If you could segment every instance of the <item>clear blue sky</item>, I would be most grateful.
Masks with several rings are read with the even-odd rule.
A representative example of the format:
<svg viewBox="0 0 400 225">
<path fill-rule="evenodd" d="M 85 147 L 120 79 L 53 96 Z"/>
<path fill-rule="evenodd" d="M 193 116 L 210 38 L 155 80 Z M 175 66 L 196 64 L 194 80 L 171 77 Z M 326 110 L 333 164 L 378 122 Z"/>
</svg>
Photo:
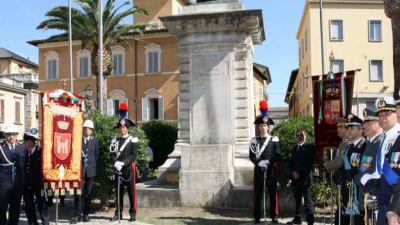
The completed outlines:
<svg viewBox="0 0 400 225">
<path fill-rule="evenodd" d="M 298 48 L 296 38 L 296 33 L 304 5 L 305 0 L 281 0 L 277 1 L 265 0 L 241 0 L 247 9 L 262 9 L 266 34 L 266 41 L 261 45 L 255 47 L 255 62 L 268 66 L 270 70 L 272 78 L 272 82 L 269 87 L 270 99 L 270 106 L 287 106 L 284 102 L 284 97 L 286 90 L 290 73 L 294 69 L 298 67 Z M 45 19 L 45 13 L 53 7 L 59 5 L 67 5 L 69 0 L 16 0 L 12 1 L 3 1 L 0 10 L 0 46 L 8 49 L 37 63 L 38 61 L 38 49 L 26 43 L 29 40 L 44 39 L 55 33 L 54 31 L 48 31 L 36 30 L 36 26 Z M 117 0 L 118 3 L 123 1 Z"/>
</svg>

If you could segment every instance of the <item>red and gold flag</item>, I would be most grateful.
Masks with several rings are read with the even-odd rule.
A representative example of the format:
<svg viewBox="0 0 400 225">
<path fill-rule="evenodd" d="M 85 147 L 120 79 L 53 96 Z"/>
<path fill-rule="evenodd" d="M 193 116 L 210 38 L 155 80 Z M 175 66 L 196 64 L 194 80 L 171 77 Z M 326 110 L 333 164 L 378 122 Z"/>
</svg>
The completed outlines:
<svg viewBox="0 0 400 225">
<path fill-rule="evenodd" d="M 71 190 L 75 188 L 79 190 L 81 187 L 82 143 L 83 117 L 85 109 L 85 103 L 81 97 L 72 94 L 63 90 L 52 90 L 44 93 L 42 97 L 42 137 L 43 141 L 42 162 L 42 170 L 44 182 L 44 190 L 48 189 L 57 190 L 61 189 Z"/>
</svg>

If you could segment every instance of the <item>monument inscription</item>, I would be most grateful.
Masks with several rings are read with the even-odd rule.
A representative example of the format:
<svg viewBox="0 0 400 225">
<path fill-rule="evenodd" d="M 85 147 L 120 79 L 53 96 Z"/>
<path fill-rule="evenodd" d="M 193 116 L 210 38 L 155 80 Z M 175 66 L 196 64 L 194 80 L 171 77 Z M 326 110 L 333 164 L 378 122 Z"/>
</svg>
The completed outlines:
<svg viewBox="0 0 400 225">
<path fill-rule="evenodd" d="M 232 77 L 230 74 L 230 53 L 201 53 L 191 55 L 191 72 L 192 70 L 191 85 L 192 125 L 193 130 L 191 139 L 193 144 L 231 144 L 233 137 L 232 132 L 225 132 L 232 129 L 232 124 L 231 122 L 233 118 L 231 108 L 233 100 L 232 91 Z"/>
</svg>

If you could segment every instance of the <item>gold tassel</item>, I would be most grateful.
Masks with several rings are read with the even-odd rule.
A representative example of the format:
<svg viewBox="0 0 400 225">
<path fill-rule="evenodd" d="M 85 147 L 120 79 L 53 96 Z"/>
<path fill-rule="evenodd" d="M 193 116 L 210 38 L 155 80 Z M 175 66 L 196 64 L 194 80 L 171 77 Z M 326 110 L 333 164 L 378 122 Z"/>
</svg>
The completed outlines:
<svg viewBox="0 0 400 225">
<path fill-rule="evenodd" d="M 368 215 L 368 209 L 367 205 L 368 193 L 366 193 L 364 197 L 364 211 L 365 215 L 364 216 L 364 220 L 365 224 L 369 225 L 367 224 L 369 224 Z"/>
</svg>

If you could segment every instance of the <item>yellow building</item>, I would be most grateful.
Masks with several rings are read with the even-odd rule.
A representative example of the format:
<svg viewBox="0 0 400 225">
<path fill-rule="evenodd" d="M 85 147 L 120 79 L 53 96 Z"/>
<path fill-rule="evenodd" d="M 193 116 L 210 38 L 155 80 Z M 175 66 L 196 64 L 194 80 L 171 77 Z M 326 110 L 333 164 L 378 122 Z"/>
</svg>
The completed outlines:
<svg viewBox="0 0 400 225">
<path fill-rule="evenodd" d="M 0 75 L 5 74 L 24 74 L 28 73 L 33 74 L 37 74 L 38 65 L 35 63 L 7 49 L 3 48 L 0 47 Z"/>
<path fill-rule="evenodd" d="M 37 74 L 38 68 L 37 64 L 5 48 L 0 48 L 0 129 L 3 130 L 6 124 L 14 124 L 18 126 L 19 132 L 18 139 L 22 140 L 23 136 L 23 133 L 33 127 L 38 128 L 38 115 L 39 94 L 37 91 Z"/>
<path fill-rule="evenodd" d="M 391 20 L 385 16 L 383 0 L 323 0 L 323 33 L 325 74 L 329 71 L 330 67 L 329 57 L 332 52 L 334 56 L 332 72 L 340 72 L 350 70 L 361 69 L 355 76 L 352 112 L 361 115 L 364 108 L 374 109 L 374 103 L 377 97 L 393 95 L 393 58 Z M 319 0 L 307 0 L 297 33 L 298 47 L 299 69 L 292 72 L 284 102 L 289 103 L 289 117 L 297 116 L 312 115 L 312 93 L 311 76 L 322 74 L 321 53 L 320 11 Z"/>
<path fill-rule="evenodd" d="M 148 16 L 135 16 L 134 20 L 135 24 L 150 24 L 152 28 L 145 31 L 142 36 L 137 36 L 137 49 L 135 49 L 135 41 L 133 36 L 127 41 L 129 45 L 117 45 L 112 47 L 112 57 L 116 66 L 107 81 L 107 115 L 117 115 L 119 102 L 128 102 L 128 117 L 133 120 L 137 119 L 139 123 L 154 119 L 173 120 L 178 120 L 179 77 L 179 59 L 176 39 L 163 27 L 159 17 L 179 14 L 187 0 L 135 0 L 136 5 L 147 10 L 149 14 Z M 50 42 L 43 40 L 36 40 L 28 42 L 39 48 L 39 90 L 44 91 L 51 89 L 64 88 L 69 89 L 69 53 L 68 42 Z M 92 90 L 92 98 L 96 99 L 97 91 L 96 78 L 89 67 L 91 60 L 90 49 L 80 49 L 80 41 L 73 41 L 73 60 L 74 92 L 84 95 L 84 91 L 89 85 Z M 270 76 L 260 64 L 260 72 L 256 74 L 255 84 L 258 88 L 257 93 L 264 90 L 264 83 L 269 84 Z M 135 114 L 135 75 L 137 75 L 138 84 L 137 97 L 137 118 Z M 135 52 L 137 56 L 137 62 L 135 58 Z"/>
</svg>

